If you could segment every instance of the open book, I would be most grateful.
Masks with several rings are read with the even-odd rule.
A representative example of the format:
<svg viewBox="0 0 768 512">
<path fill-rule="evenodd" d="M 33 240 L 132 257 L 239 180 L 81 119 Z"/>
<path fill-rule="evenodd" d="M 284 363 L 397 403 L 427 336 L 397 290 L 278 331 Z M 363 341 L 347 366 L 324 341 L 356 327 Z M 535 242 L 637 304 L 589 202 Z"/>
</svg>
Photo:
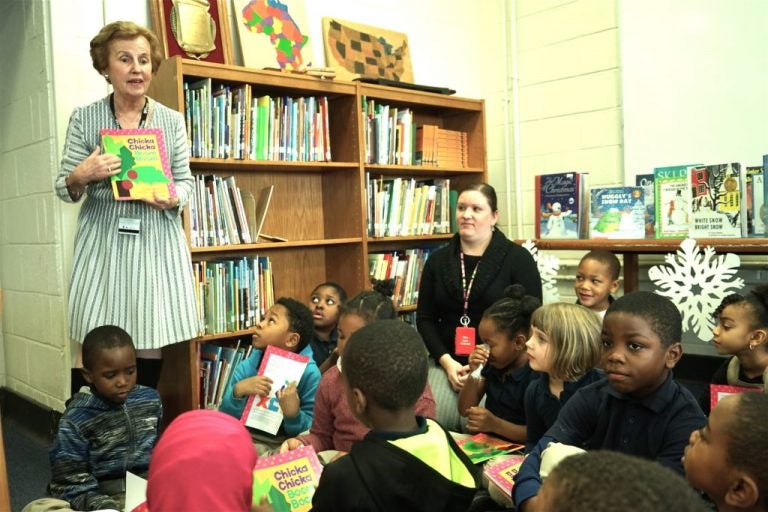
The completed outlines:
<svg viewBox="0 0 768 512">
<path fill-rule="evenodd" d="M 166 199 L 176 197 L 176 192 L 162 130 L 158 128 L 139 128 L 137 129 L 102 129 L 100 133 L 104 152 L 118 156 L 121 160 L 121 172 L 110 177 L 114 196 L 116 200 L 130 200 L 152 198 L 155 194 Z"/>
<path fill-rule="evenodd" d="M 242 198 L 244 207 L 248 215 L 248 222 L 251 228 L 251 236 L 254 243 L 258 243 L 259 237 L 271 241 L 287 241 L 287 239 L 277 236 L 269 235 L 261 232 L 267 215 L 274 190 L 274 185 L 261 189 L 257 200 L 250 192 L 242 191 Z"/>
</svg>

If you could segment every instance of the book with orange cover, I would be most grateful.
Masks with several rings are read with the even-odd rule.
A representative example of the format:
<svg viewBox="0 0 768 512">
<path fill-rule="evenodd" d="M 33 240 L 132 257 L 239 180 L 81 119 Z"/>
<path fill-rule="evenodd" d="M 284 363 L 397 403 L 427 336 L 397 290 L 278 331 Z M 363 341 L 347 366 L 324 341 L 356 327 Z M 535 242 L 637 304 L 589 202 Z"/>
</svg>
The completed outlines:
<svg viewBox="0 0 768 512">
<path fill-rule="evenodd" d="M 152 198 L 155 194 L 165 199 L 177 197 L 163 133 L 159 128 L 138 128 L 136 129 L 102 129 L 100 133 L 104 152 L 118 156 L 121 160 L 121 171 L 110 178 L 115 200 L 131 200 Z"/>
<path fill-rule="evenodd" d="M 309 511 L 312 507 L 312 498 L 319 481 L 322 470 L 320 462 L 312 446 L 303 446 L 297 449 L 286 452 L 265 457 L 260 457 L 254 469 L 253 484 L 253 503 L 258 505 L 265 496 L 275 512 L 298 512 Z"/>
<path fill-rule="evenodd" d="M 457 441 L 457 443 L 474 464 L 484 462 L 499 455 L 507 454 L 519 451 L 523 449 L 525 445 L 516 443 L 484 433 L 478 433 L 468 437 Z"/>
</svg>

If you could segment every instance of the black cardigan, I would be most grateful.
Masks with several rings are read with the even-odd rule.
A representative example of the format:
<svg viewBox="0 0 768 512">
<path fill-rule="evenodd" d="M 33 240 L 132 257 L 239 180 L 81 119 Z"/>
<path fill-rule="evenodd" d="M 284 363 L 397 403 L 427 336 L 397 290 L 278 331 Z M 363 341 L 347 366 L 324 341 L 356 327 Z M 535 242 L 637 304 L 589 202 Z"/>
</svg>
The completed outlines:
<svg viewBox="0 0 768 512">
<path fill-rule="evenodd" d="M 454 335 L 463 311 L 463 296 L 459 253 L 460 243 L 458 234 L 453 237 L 448 245 L 437 250 L 430 255 L 424 266 L 419 289 L 417 315 L 417 327 L 424 340 L 432 358 L 436 361 L 447 352 L 454 356 Z M 542 299 L 541 278 L 536 264 L 530 253 L 524 248 L 507 239 L 505 235 L 496 229 L 489 244 L 479 262 L 475 281 L 470 292 L 469 309 L 470 325 L 477 328 L 484 311 L 495 302 L 504 297 L 504 289 L 508 286 L 517 283 L 524 286 L 528 295 Z"/>
</svg>

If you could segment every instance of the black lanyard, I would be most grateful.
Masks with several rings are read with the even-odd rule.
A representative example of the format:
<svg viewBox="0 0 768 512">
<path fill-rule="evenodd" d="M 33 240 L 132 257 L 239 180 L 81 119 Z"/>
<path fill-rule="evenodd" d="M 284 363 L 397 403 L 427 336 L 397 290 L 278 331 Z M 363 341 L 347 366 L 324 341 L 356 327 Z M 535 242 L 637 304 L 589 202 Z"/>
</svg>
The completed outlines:
<svg viewBox="0 0 768 512">
<path fill-rule="evenodd" d="M 145 103 L 140 120 L 139 124 L 139 128 L 143 128 L 147 118 L 148 114 L 148 108 L 149 104 L 148 102 L 148 98 L 145 98 Z M 114 93 L 112 93 L 109 98 L 109 102 L 111 111 L 116 124 L 121 130 L 122 128 L 117 118 L 114 103 Z"/>
<path fill-rule="evenodd" d="M 463 296 L 463 314 L 459 322 L 464 326 L 469 325 L 468 306 L 471 289 L 476 275 L 479 262 L 475 265 L 472 275 L 468 284 L 466 282 L 464 259 L 463 251 L 460 251 L 461 273 L 461 277 Z"/>
</svg>

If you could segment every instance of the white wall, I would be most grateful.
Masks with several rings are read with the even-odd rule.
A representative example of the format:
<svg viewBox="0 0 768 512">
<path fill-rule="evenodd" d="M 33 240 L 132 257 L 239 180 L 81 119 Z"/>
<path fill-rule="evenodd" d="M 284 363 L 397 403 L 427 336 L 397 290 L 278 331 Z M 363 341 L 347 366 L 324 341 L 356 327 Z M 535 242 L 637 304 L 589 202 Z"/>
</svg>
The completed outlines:
<svg viewBox="0 0 768 512">
<path fill-rule="evenodd" d="M 653 167 L 697 162 L 708 163 L 740 161 L 748 165 L 762 165 L 762 155 L 768 153 L 768 22 L 768 3 L 763 0 L 644 0 L 620 2 L 621 50 L 623 85 L 625 159 L 628 181 L 633 181 L 634 174 L 650 172 Z"/>
</svg>

